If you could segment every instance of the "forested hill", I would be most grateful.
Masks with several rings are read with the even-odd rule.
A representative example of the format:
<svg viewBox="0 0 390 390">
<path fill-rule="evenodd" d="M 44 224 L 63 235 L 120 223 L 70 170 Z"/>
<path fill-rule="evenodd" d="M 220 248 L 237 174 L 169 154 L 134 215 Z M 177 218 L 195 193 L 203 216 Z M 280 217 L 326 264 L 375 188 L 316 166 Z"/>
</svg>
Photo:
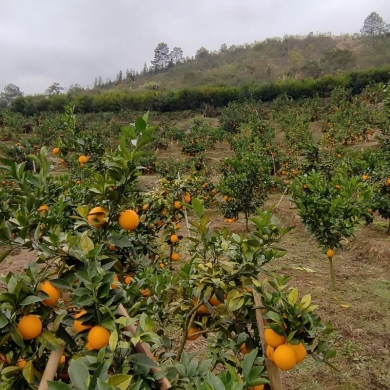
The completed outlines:
<svg viewBox="0 0 390 390">
<path fill-rule="evenodd" d="M 390 64 L 390 34 L 370 36 L 355 35 L 335 36 L 324 34 L 315 35 L 310 33 L 307 37 L 287 36 L 283 38 L 273 38 L 260 42 L 228 47 L 223 44 L 219 51 L 211 52 L 204 48 L 198 50 L 195 57 L 180 60 L 175 63 L 161 60 L 162 66 L 145 67 L 143 72 L 139 73 L 129 71 L 121 77 L 120 73 L 115 81 L 99 82 L 95 83 L 94 91 L 113 89 L 129 90 L 140 89 L 166 90 L 208 85 L 219 85 L 236 86 L 244 84 L 260 84 L 289 79 L 319 78 L 325 75 L 364 70 L 370 68 L 378 68 Z M 157 62 L 159 53 L 158 46 L 155 52 L 155 62 L 157 50 Z"/>
</svg>

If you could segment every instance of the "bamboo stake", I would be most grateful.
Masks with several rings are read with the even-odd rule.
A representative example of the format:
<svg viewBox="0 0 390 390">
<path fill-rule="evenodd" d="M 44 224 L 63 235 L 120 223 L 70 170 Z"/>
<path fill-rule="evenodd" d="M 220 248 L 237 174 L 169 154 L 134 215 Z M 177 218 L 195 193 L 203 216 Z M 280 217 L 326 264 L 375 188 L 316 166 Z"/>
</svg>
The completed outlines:
<svg viewBox="0 0 390 390">
<path fill-rule="evenodd" d="M 136 351 L 139 353 L 145 354 L 146 355 L 154 361 L 154 356 L 148 347 L 145 343 L 141 341 L 135 347 Z M 163 378 L 158 380 L 157 383 L 161 385 L 160 389 L 163 390 L 167 390 L 171 388 L 172 388 L 172 386 L 168 379 L 165 377 Z M 127 318 L 131 318 L 122 304 L 120 304 L 118 308 L 118 313 L 123 316 Z M 124 331 L 128 331 L 134 335 L 136 335 L 136 327 L 131 325 L 124 327 Z M 159 367 L 157 368 L 151 368 L 151 373 L 153 374 L 162 370 Z M 42 389 L 37 389 L 40 390 Z"/>
<path fill-rule="evenodd" d="M 39 385 L 38 390 L 48 390 L 48 381 L 52 381 L 53 380 L 59 364 L 61 356 L 62 356 L 65 348 L 64 347 L 60 347 L 57 351 L 52 351 L 49 357 L 49 359 L 41 380 Z"/>
<path fill-rule="evenodd" d="M 270 383 L 271 390 L 283 390 L 283 386 L 281 381 L 280 374 L 279 370 L 275 363 L 270 360 L 265 356 L 265 361 L 269 379 Z M 265 354 L 266 349 L 267 345 L 264 339 L 264 326 L 267 322 L 262 316 L 262 309 L 256 309 L 256 318 L 259 330 L 260 338 L 261 338 L 262 348 Z M 253 291 L 255 306 L 259 307 L 263 306 L 261 298 L 259 294 L 255 291 Z"/>
<path fill-rule="evenodd" d="M 187 236 L 190 237 L 191 237 L 190 227 L 188 217 L 187 210 L 185 206 L 183 212 L 184 212 L 184 216 L 187 230 Z M 180 174 L 178 171 L 178 178 L 179 182 L 181 179 Z M 183 202 L 184 200 L 184 195 L 182 200 Z"/>
</svg>

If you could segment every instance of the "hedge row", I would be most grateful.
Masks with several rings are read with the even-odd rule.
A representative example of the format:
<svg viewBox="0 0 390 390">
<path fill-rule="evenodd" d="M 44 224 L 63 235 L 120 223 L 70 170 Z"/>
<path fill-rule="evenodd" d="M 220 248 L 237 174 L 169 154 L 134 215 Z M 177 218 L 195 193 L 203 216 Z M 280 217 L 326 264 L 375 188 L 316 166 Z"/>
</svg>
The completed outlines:
<svg viewBox="0 0 390 390">
<path fill-rule="evenodd" d="M 206 86 L 195 88 L 187 88 L 174 91 L 139 91 L 123 92 L 114 90 L 97 94 L 67 94 L 51 96 L 28 96 L 15 99 L 11 106 L 11 110 L 27 116 L 38 114 L 43 111 L 55 111 L 62 112 L 64 105 L 70 101 L 75 104 L 77 112 L 81 113 L 104 112 L 117 112 L 123 109 L 138 111 L 150 111 L 167 112 L 199 109 L 207 105 L 215 107 L 221 107 L 227 105 L 230 101 L 243 100 L 250 98 L 263 101 L 271 101 L 280 95 L 285 94 L 295 99 L 312 97 L 317 94 L 323 97 L 327 97 L 335 87 L 351 88 L 354 94 L 359 94 L 368 84 L 387 83 L 390 79 L 390 67 L 379 69 L 373 69 L 357 72 L 353 72 L 340 75 L 331 75 L 316 79 L 292 80 L 282 81 L 266 84 L 237 87 L 217 86 Z"/>
</svg>

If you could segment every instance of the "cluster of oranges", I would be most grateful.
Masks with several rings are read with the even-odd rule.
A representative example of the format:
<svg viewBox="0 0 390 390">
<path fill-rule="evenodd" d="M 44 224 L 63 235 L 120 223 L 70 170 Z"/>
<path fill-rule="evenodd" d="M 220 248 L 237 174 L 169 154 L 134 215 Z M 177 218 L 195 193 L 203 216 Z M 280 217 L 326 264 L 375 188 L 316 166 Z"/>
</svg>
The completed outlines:
<svg viewBox="0 0 390 390">
<path fill-rule="evenodd" d="M 274 362 L 277 367 L 284 371 L 290 370 L 297 364 L 304 360 L 307 354 L 306 348 L 302 342 L 296 344 L 288 343 L 285 337 L 280 335 L 275 332 L 270 328 L 266 328 L 264 332 L 264 338 L 267 344 L 266 355 L 268 359 Z"/>
</svg>

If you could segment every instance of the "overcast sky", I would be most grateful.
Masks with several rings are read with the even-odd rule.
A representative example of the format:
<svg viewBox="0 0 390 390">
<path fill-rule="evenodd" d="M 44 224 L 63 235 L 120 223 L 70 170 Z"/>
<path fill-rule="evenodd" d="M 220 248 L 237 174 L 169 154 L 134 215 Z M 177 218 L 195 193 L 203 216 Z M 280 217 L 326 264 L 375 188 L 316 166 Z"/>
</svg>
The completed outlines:
<svg viewBox="0 0 390 390">
<path fill-rule="evenodd" d="M 170 48 L 177 46 L 182 48 L 185 56 L 193 56 L 201 46 L 211 50 L 218 50 L 223 42 L 228 45 L 250 43 L 270 37 L 282 37 L 286 35 L 305 35 L 310 32 L 353 33 L 359 32 L 367 16 L 374 11 L 380 14 L 386 22 L 390 22 L 390 0 L 91 0 L 0 0 L 0 91 L 9 83 L 16 84 L 26 94 L 43 93 L 46 88 L 55 81 L 68 88 L 71 84 L 79 84 L 84 87 L 92 84 L 95 77 L 101 76 L 103 80 L 110 78 L 114 79 L 120 68 L 124 73 L 127 69 L 142 70 L 145 61 L 149 66 L 154 54 L 154 50 L 159 42 L 166 42 Z"/>
</svg>

